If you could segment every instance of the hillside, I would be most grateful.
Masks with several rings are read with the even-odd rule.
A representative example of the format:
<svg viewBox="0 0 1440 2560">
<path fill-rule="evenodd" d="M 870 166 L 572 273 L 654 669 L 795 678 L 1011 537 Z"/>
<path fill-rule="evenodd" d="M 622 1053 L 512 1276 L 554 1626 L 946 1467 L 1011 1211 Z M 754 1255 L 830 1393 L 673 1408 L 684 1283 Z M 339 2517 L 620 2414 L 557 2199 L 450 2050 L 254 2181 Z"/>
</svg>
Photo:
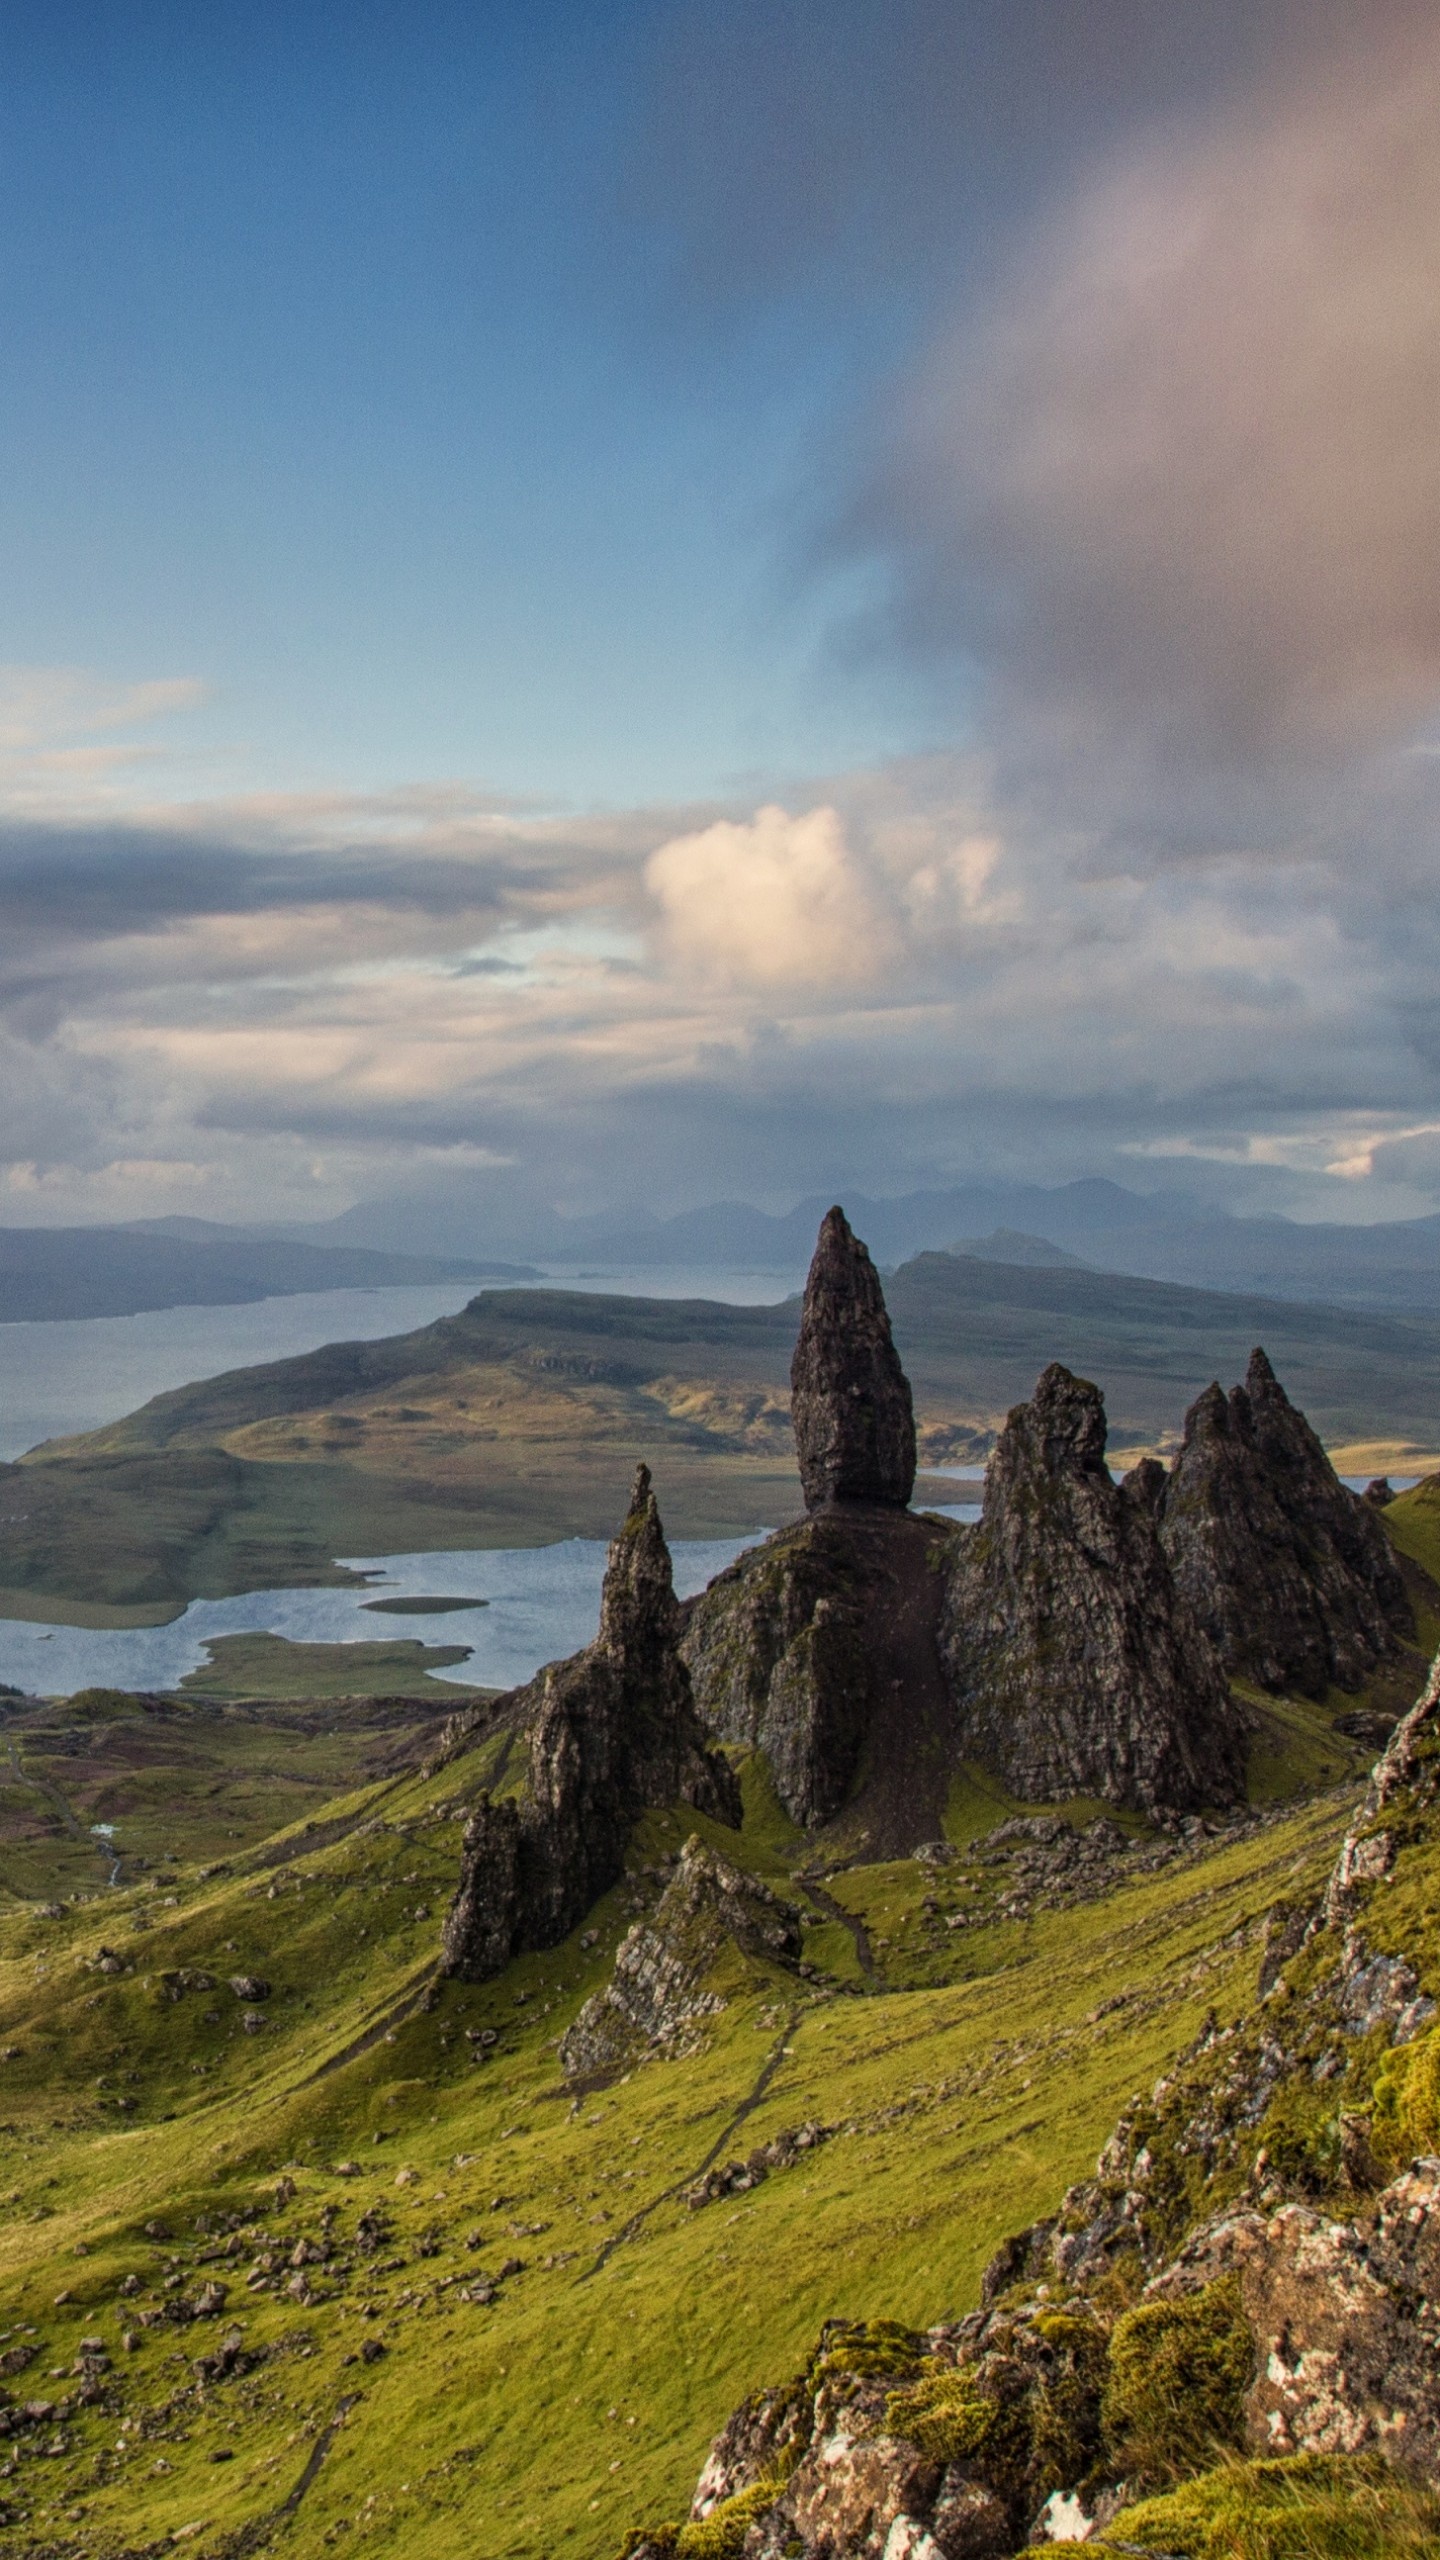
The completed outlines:
<svg viewBox="0 0 1440 2560">
<path fill-rule="evenodd" d="M 1014 1808 L 992 1795 L 957 1798 L 950 1829 L 971 1851 L 943 1873 L 912 1858 L 803 1885 L 810 1844 L 767 1807 L 763 1769 L 745 1771 L 751 1812 L 738 1836 L 687 1814 L 646 1817 L 618 1885 L 563 1945 L 478 1989 L 455 1981 L 428 1996 L 439 1920 L 458 1867 L 462 1810 L 497 1759 L 484 1744 L 465 1763 L 361 1786 L 217 1871 L 180 1859 L 151 1881 L 46 1916 L 12 1900 L 0 1923 L 0 2007 L 10 2188 L 0 2212 L 0 2344 L 17 2406 L 47 2409 L 16 2428 L 3 2496 L 16 2551 L 105 2559 L 177 2536 L 215 2560 L 244 2526 L 290 2511 L 283 2548 L 518 2559 L 614 2560 L 627 2527 L 684 2501 L 710 2436 L 742 2393 L 794 2365 L 825 2316 L 927 2320 L 967 2308 L 990 2250 L 1088 2168 L 1118 2109 L 1192 2037 L 1206 2009 L 1245 2010 L 1270 1902 L 1314 1887 L 1332 1857 L 1351 1797 L 1326 1795 L 1264 1825 L 1136 1855 L 1106 1895 L 1054 1910 L 1026 1882 L 1024 1839 L 990 1849 L 978 1834 Z M 554 2051 L 689 1831 L 807 1903 L 806 1978 L 741 1959 L 720 1980 L 725 2005 L 699 2050 L 586 2097 L 565 2086 Z M 790 2168 L 697 2212 L 685 2196 L 705 2170 L 813 2121 L 830 2137 Z M 227 1987 L 231 1975 L 270 1986 L 249 2008 Z"/>
<path fill-rule="evenodd" d="M 788 1372 L 798 1309 L 496 1289 L 421 1331 L 229 1373 L 160 1397 L 106 1430 L 42 1448 L 0 1475 L 0 1597 L 172 1610 L 193 1596 L 340 1579 L 334 1556 L 525 1543 L 607 1534 L 639 1456 L 664 1457 L 669 1525 L 681 1537 L 743 1533 L 790 1516 L 797 1500 L 788 1424 Z M 1116 1451 L 1174 1443 L 1186 1406 L 1213 1377 L 1235 1378 L 1258 1340 L 1332 1447 L 1349 1446 L 1355 1466 L 1422 1464 L 1440 1445 L 1440 1324 L 1194 1290 L 1107 1274 L 921 1254 L 886 1284 L 898 1342 L 914 1385 L 923 1465 L 980 1464 L 1004 1415 L 1055 1357 L 1105 1389 Z"/>
<path fill-rule="evenodd" d="M 1005 2560 L 1051 2494 L 1109 2498 L 1124 2547 L 1253 2560 L 1371 2560 L 1393 2525 L 1432 2533 L 1440 2422 L 1420 2286 L 1336 2287 L 1336 2317 L 1360 2300 L 1435 2459 L 1412 2486 L 1384 2462 L 1296 2474 L 1214 2459 L 1254 2451 L 1246 2402 L 1271 2301 L 1228 2276 L 1188 2310 L 1144 2293 L 1216 2203 L 1283 2253 L 1298 2200 L 1340 2268 L 1375 2194 L 1436 2127 L 1434 1685 L 1361 1804 L 1364 1769 L 1440 1627 L 1434 1502 L 1428 1487 L 1379 1513 L 1345 1493 L 1261 1360 L 1224 1413 L 1246 1456 L 1224 1518 L 1242 1536 L 1262 1482 L 1304 1496 L 1273 1534 L 1316 1560 L 1311 1601 L 1340 1643 L 1357 1589 L 1383 1599 L 1405 1552 L 1404 1637 L 1372 1620 L 1374 1676 L 1337 1688 L 1223 1678 L 1195 1619 L 1168 1693 L 1107 1648 L 1116 1607 L 1167 1643 L 1217 1421 L 1188 1441 L 1165 1492 L 1111 1481 L 1096 1390 L 1052 1365 L 1006 1429 L 975 1528 L 914 1514 L 911 1402 L 872 1264 L 837 1210 L 826 1222 L 806 1297 L 794 1413 L 806 1517 L 680 1607 L 649 1471 L 639 1468 L 610 1555 L 595 1642 L 501 1699 L 248 1706 L 113 1694 L 0 1704 L 12 1780 L 0 1797 L 0 2048 L 9 2184 L 0 2199 L 0 2517 L 19 2560 L 238 2560 L 352 2550 L 404 2560 L 781 2560 Z M 1091 1759 L 1094 1792 L 1002 1784 L 964 1700 L 1007 1669 L 974 1658 L 922 1695 L 921 1652 L 976 1624 L 1039 1633 L 1027 1685 L 1060 1701 L 1051 1752 L 1198 1715 L 1210 1758 Z M 1243 2540 L 1188 2542 L 1136 2496 L 1180 2477 L 1187 2496 L 1248 2502 Z M 760 1747 L 701 1710 L 760 1647 L 769 1718 Z M 783 1809 L 834 1754 L 856 1663 L 850 1775 L 800 1819 Z M 1303 2492 L 1349 2540 L 1272 2535 Z M 1428 2192 L 1387 2209 L 1426 2245 Z M 1350 2367 L 1332 2355 L 1327 2388 L 1355 2425 Z M 963 1599 L 1000 1559 L 1009 1579 L 984 1608 Z M 671 1316 L 727 1343 L 716 1309 Z M 1290 2288 L 1291 2323 L 1330 2316 Z"/>
</svg>

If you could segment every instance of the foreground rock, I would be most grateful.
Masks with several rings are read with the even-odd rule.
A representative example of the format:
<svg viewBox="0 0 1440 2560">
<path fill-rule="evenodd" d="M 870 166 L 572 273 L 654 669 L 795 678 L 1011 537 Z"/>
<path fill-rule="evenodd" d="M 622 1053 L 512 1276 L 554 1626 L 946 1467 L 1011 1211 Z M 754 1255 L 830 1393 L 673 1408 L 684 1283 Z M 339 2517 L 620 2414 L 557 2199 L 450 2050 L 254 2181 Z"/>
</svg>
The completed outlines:
<svg viewBox="0 0 1440 2560">
<path fill-rule="evenodd" d="M 680 1624 L 670 1560 L 647 1468 L 638 1469 L 627 1518 L 610 1549 L 597 1643 L 544 1671 L 491 1719 L 512 1718 L 528 1730 L 528 1769 L 519 1799 L 482 1797 L 466 1828 L 459 1885 L 444 1928 L 442 1960 L 445 1971 L 479 1982 L 502 1969 L 516 1953 L 558 1944 L 622 1873 L 626 1841 L 641 1811 L 682 1801 L 731 1826 L 741 1819 L 738 1789 L 725 1761 L 707 1748 L 677 1640 Z"/>
<path fill-rule="evenodd" d="M 1043 1374 L 1032 1400 L 1011 1412 L 987 1474 L 982 1519 L 957 1545 L 940 1628 L 940 1644 L 958 1720 L 958 1751 L 997 1772 L 1014 1794 L 1034 1801 L 1086 1794 L 1149 1812 L 1231 1803 L 1242 1792 L 1245 1731 L 1210 1644 L 1179 1595 L 1150 1511 L 1114 1483 L 1105 1464 L 1106 1421 L 1100 1392 L 1056 1363 Z"/>
<path fill-rule="evenodd" d="M 725 1990 L 714 1977 L 728 1952 L 794 1970 L 802 1953 L 802 1926 L 799 1912 L 760 1880 L 746 1874 L 692 1835 L 653 1914 L 630 1929 L 618 1950 L 611 1982 L 586 2002 L 559 2047 L 566 2079 L 588 2081 L 612 2075 L 651 2055 L 674 2056 L 694 2044 L 703 2020 L 726 2007 Z"/>
<path fill-rule="evenodd" d="M 880 1281 L 866 1247 L 854 1236 L 841 1209 L 835 1206 L 823 1220 L 810 1270 L 791 1372 L 793 1426 L 806 1507 L 811 1513 L 837 1503 L 877 1504 L 904 1510 L 910 1501 L 916 1470 L 916 1440 L 910 1387 L 895 1350 Z"/>
<path fill-rule="evenodd" d="M 1262 1350 L 1251 1356 L 1245 1383 L 1225 1395 L 1217 1383 L 1208 1388 L 1187 1414 L 1182 1445 L 1168 1476 L 1151 1460 L 1131 1484 L 1154 1518 L 1179 1590 L 1229 1671 L 1275 1691 L 1294 1689 L 1319 1699 L 1332 1685 L 1355 1690 L 1414 1633 L 1413 1614 L 1376 1505 L 1342 1486 L 1306 1418 L 1289 1402 Z"/>
</svg>

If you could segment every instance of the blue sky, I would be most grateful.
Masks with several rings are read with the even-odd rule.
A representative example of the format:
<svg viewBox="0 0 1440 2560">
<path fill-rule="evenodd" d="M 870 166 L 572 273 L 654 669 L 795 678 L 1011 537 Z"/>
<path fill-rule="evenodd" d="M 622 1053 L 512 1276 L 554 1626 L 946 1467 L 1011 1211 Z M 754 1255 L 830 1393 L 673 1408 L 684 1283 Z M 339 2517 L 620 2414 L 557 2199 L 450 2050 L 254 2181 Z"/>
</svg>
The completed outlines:
<svg viewBox="0 0 1440 2560">
<path fill-rule="evenodd" d="M 903 1188 L 976 1173 L 1188 1182 L 1243 1205 L 1373 1217 L 1440 1204 L 1440 452 L 1440 33 L 1412 0 L 719 0 L 164 7 L 11 8 L 0 27 L 0 665 L 0 1221 L 197 1213 L 323 1219 L 364 1198 L 473 1197 L 478 1244 L 498 1193 L 573 1207 Z"/>
<path fill-rule="evenodd" d="M 910 747 L 926 739 L 932 706 L 876 669 L 842 672 L 824 651 L 822 601 L 795 576 L 812 489 L 806 457 L 859 366 L 894 342 L 906 289 L 842 298 L 822 270 L 700 316 L 649 163 L 659 53 L 678 13 L 660 6 L 320 7 L 11 11 L 0 44 L 0 317 L 7 354 L 0 390 L 0 575 L 8 659 L 190 675 L 208 692 L 185 737 L 257 784 L 466 774 L 525 795 L 633 798 L 711 792 L 750 770 L 800 771 Z"/>
</svg>

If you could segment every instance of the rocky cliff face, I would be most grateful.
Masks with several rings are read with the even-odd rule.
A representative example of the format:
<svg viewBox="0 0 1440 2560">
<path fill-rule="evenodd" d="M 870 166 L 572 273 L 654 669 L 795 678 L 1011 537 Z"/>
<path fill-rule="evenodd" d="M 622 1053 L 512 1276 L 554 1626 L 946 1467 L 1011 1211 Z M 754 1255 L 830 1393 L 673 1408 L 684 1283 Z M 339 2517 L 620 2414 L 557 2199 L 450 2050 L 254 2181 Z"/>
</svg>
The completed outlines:
<svg viewBox="0 0 1440 2560">
<path fill-rule="evenodd" d="M 792 1970 L 799 1964 L 803 1941 L 800 1913 L 760 1880 L 747 1875 L 692 1835 L 653 1914 L 630 1929 L 617 1951 L 611 1982 L 586 2002 L 560 2047 L 562 2069 L 569 2080 L 606 2078 L 652 2055 L 672 2056 L 688 2049 L 704 2019 L 722 2010 L 726 2000 L 712 1977 L 726 1949 Z"/>
<path fill-rule="evenodd" d="M 1305 1417 L 1291 1405 L 1262 1350 L 1254 1351 L 1244 1384 L 1226 1396 L 1217 1384 L 1206 1390 L 1187 1414 L 1182 1445 L 1168 1476 L 1150 1461 L 1132 1482 L 1136 1496 L 1152 1513 L 1178 1589 L 1229 1671 L 1276 1691 L 1290 1689 L 1320 1698 L 1331 1685 L 1355 1689 L 1415 1630 L 1405 1589 L 1376 1509 L 1341 1485 Z"/>
<path fill-rule="evenodd" d="M 1178 1594 L 1147 1501 L 1126 1496 L 1105 1469 L 1105 1409 L 1097 1389 L 1056 1364 L 1045 1372 L 1031 1401 L 1011 1412 L 987 1474 L 982 1520 L 957 1546 L 939 1636 L 959 1724 L 959 1751 L 997 1771 L 1015 1794 L 1035 1800 L 1089 1794 L 1149 1812 L 1231 1802 L 1242 1789 L 1244 1729 L 1212 1650 Z"/>
<path fill-rule="evenodd" d="M 879 1510 L 835 1506 L 742 1557 L 690 1605 L 682 1646 L 702 1716 L 714 1732 L 765 1752 L 777 1794 L 792 1819 L 809 1828 L 830 1821 L 848 1800 L 881 1728 L 910 1726 L 912 1742 L 945 1726 L 946 1712 L 935 1633 L 944 1575 L 937 1567 L 954 1540 L 945 1524 Z M 939 1830 L 939 1810 L 922 1789 L 914 1802 L 909 1846 Z M 892 1737 L 903 1761 L 913 1758 L 901 1729 Z"/>
<path fill-rule="evenodd" d="M 519 1951 L 557 1944 L 620 1875 L 629 1832 L 642 1809 L 681 1801 L 734 1826 L 740 1819 L 738 1789 L 725 1761 L 707 1748 L 677 1640 L 680 1622 L 670 1561 L 647 1468 L 638 1469 L 627 1518 L 610 1550 L 597 1643 L 568 1660 L 549 1667 L 504 1710 L 528 1729 L 528 1775 L 519 1800 L 482 1798 L 467 1826 L 459 1885 L 443 1932 L 444 1969 L 477 1982 L 497 1972 Z"/>
<path fill-rule="evenodd" d="M 823 1220 L 810 1270 L 791 1373 L 793 1425 L 806 1507 L 811 1513 L 837 1503 L 877 1504 L 904 1510 L 910 1499 L 916 1471 L 916 1446 L 911 1391 L 895 1349 L 880 1282 L 866 1247 L 852 1233 L 841 1209 L 835 1206 Z"/>
</svg>

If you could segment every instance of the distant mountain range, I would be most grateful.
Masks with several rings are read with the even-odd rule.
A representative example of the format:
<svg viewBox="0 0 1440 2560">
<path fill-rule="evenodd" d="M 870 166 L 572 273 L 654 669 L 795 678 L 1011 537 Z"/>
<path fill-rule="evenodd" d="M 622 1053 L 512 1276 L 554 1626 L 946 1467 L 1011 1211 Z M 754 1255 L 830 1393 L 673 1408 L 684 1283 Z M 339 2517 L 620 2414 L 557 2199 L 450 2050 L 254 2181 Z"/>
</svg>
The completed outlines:
<svg viewBox="0 0 1440 2560">
<path fill-rule="evenodd" d="M 1095 1268 L 1186 1285 L 1379 1311 L 1430 1313 L 1440 1308 L 1440 1215 L 1372 1225 L 1304 1224 L 1280 1216 L 1240 1217 L 1179 1192 L 1142 1195 L 1098 1177 L 1056 1186 L 978 1181 L 882 1199 L 841 1191 L 850 1221 L 881 1263 L 892 1267 L 921 1251 L 949 1248 L 958 1239 L 985 1239 L 962 1249 L 996 1259 L 1007 1230 L 1018 1262 L 1034 1264 L 1036 1243 L 1049 1244 Z M 798 1286 L 804 1275 L 820 1218 L 834 1194 L 814 1193 L 778 1215 L 737 1200 L 721 1202 L 662 1218 L 631 1212 L 574 1219 L 510 1204 L 480 1181 L 450 1183 L 444 1193 L 362 1204 L 306 1234 L 313 1242 L 506 1254 L 575 1268 L 769 1270 Z"/>
<path fill-rule="evenodd" d="M 800 1286 L 830 1193 L 814 1193 L 780 1214 L 733 1200 L 661 1218 L 637 1211 L 579 1218 L 501 1201 L 479 1183 L 456 1182 L 444 1192 L 359 1204 L 334 1220 L 304 1227 L 227 1226 L 183 1216 L 104 1229 L 0 1229 L 0 1319 L 122 1313 L 179 1304 L 235 1303 L 272 1294 L 441 1280 L 510 1281 L 534 1278 L 539 1263 L 556 1273 L 696 1273 L 695 1294 L 706 1294 L 706 1276 L 742 1270 L 774 1275 L 778 1290 Z M 1242 1218 L 1178 1192 L 1142 1195 L 1098 1177 L 1051 1188 L 1013 1183 L 973 1183 L 885 1198 L 843 1193 L 851 1223 L 886 1269 L 933 1249 L 1026 1268 L 1082 1268 L 1192 1287 L 1379 1313 L 1440 1314 L 1440 1215 L 1370 1225 L 1304 1224 L 1279 1216 Z"/>
<path fill-rule="evenodd" d="M 229 1305 L 314 1292 L 491 1280 L 518 1280 L 533 1276 L 527 1266 L 392 1252 L 349 1244 L 280 1240 L 196 1220 L 176 1220 L 126 1227 L 0 1228 L 0 1322 L 39 1321 L 126 1315 L 185 1305 Z"/>
</svg>

